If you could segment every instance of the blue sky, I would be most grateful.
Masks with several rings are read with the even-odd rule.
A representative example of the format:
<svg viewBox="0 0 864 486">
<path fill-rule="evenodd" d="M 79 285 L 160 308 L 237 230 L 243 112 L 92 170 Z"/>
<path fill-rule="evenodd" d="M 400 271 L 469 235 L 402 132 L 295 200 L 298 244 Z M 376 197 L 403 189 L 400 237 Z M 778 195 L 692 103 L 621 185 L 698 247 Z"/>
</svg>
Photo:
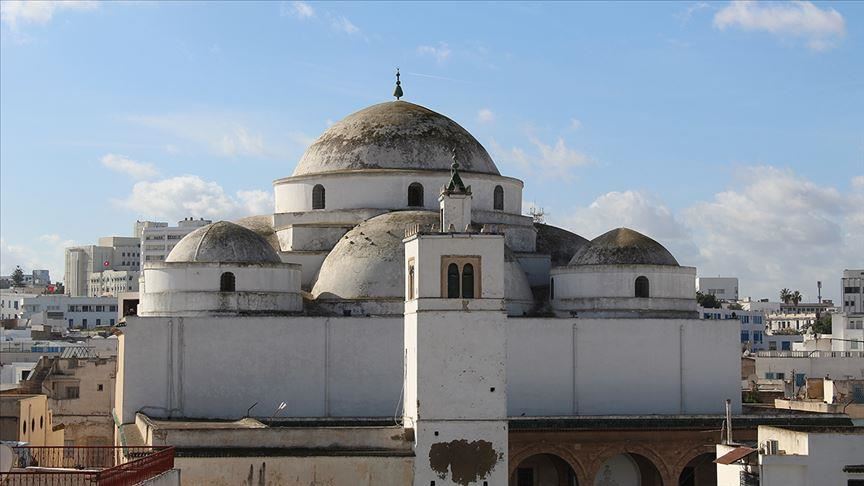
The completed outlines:
<svg viewBox="0 0 864 486">
<path fill-rule="evenodd" d="M 305 146 L 336 120 L 370 104 L 391 99 L 394 67 L 401 67 L 406 99 L 446 114 L 466 127 L 488 148 L 502 173 L 525 180 L 525 200 L 546 208 L 550 221 L 590 238 L 622 224 L 643 231 L 667 245 L 683 264 L 698 266 L 700 275 L 738 275 L 743 295 L 774 297 L 780 287 L 796 288 L 813 299 L 816 279 L 825 281 L 827 296 L 836 298 L 841 270 L 864 265 L 864 4 L 855 2 L 669 3 L 314 3 L 310 2 L 68 3 L 3 1 L 0 16 L 0 272 L 6 273 L 17 264 L 50 268 L 53 278 L 62 278 L 63 245 L 93 243 L 99 236 L 129 234 L 135 219 L 175 220 L 188 215 L 227 219 L 271 212 L 271 180 L 290 175 Z"/>
</svg>

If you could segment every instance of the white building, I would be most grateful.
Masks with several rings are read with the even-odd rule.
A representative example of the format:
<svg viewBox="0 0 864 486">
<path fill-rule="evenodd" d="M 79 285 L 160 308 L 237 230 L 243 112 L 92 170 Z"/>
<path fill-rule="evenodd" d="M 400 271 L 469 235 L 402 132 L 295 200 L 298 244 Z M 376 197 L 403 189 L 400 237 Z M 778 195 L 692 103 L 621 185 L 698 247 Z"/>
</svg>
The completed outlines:
<svg viewBox="0 0 864 486">
<path fill-rule="evenodd" d="M 853 314 L 864 314 L 864 270 L 850 270 L 848 269 L 843 271 L 843 276 L 841 280 L 842 298 L 842 312 Z"/>
<path fill-rule="evenodd" d="M 140 239 L 136 237 L 123 237 L 113 236 L 100 238 L 97 245 L 88 245 L 65 248 L 65 274 L 64 281 L 66 294 L 72 296 L 99 296 L 102 292 L 91 292 L 91 276 L 95 273 L 112 270 L 117 271 L 134 272 L 133 280 L 137 281 L 140 270 Z"/>
<path fill-rule="evenodd" d="M 761 311 L 738 310 L 726 308 L 704 308 L 700 306 L 698 310 L 701 319 L 714 320 L 736 320 L 740 322 L 740 337 L 742 346 L 751 352 L 767 350 L 793 350 L 796 343 L 801 343 L 804 339 L 804 335 L 792 334 L 773 334 L 768 328 L 765 313 Z"/>
<path fill-rule="evenodd" d="M 176 244 L 188 233 L 202 226 L 212 223 L 210 220 L 187 218 L 178 222 L 177 226 L 170 226 L 165 222 L 141 221 L 136 222 L 135 233 L 141 240 L 140 263 L 143 267 L 144 263 L 164 261 L 167 256 Z"/>
<path fill-rule="evenodd" d="M 17 289 L 4 289 L 0 291 L 0 319 L 19 319 L 24 311 L 24 299 L 35 297 L 39 294 L 21 292 Z"/>
<path fill-rule="evenodd" d="M 832 334 L 826 337 L 831 338 L 831 349 L 834 351 L 864 351 L 864 314 L 850 314 L 840 313 L 832 315 Z"/>
<path fill-rule="evenodd" d="M 117 298 L 113 297 L 76 297 L 54 294 L 47 294 L 24 298 L 21 319 L 27 319 L 39 314 L 42 322 L 53 320 L 62 320 L 68 328 L 89 328 L 115 325 L 118 317 Z"/>
<path fill-rule="evenodd" d="M 106 270 L 101 272 L 95 272 L 90 275 L 88 295 L 96 297 L 107 296 L 115 297 L 125 292 L 137 292 L 139 289 L 140 272 L 123 270 L 119 271 L 110 270 Z"/>
<path fill-rule="evenodd" d="M 754 447 L 735 445 L 718 445 L 716 449 L 717 457 L 717 486 L 734 486 L 756 484 L 763 486 L 854 485 L 864 484 L 864 427 L 781 427 L 758 426 L 758 444 Z"/>
<path fill-rule="evenodd" d="M 744 310 L 753 311 L 761 311 L 765 313 L 778 312 L 782 304 L 781 302 L 772 302 L 768 299 L 754 300 L 750 297 L 746 297 L 738 302 Z"/>
<path fill-rule="evenodd" d="M 734 302 L 738 300 L 739 294 L 738 277 L 696 277 L 696 290 L 704 294 L 710 294 L 715 296 L 719 300 Z"/>
<path fill-rule="evenodd" d="M 291 176 L 274 181 L 275 213 L 200 227 L 184 237 L 162 262 L 145 262 L 137 316 L 128 316 L 120 343 L 116 398 L 118 437 L 207 449 L 230 444 L 233 448 L 292 447 L 329 450 L 326 455 L 267 457 L 266 473 L 340 484 L 357 484 L 361 475 L 383 484 L 506 484 L 516 476 L 525 448 L 513 445 L 513 419 L 542 423 L 551 417 L 576 422 L 601 415 L 612 421 L 645 416 L 685 422 L 696 416 L 721 416 L 726 397 L 740 414 L 740 323 L 699 319 L 694 291 L 696 268 L 683 266 L 660 243 L 627 228 L 617 228 L 589 242 L 571 232 L 538 224 L 522 214 L 522 181 L 501 175 L 488 153 L 470 134 L 449 118 L 412 103 L 397 101 L 368 107 L 331 126 L 306 152 Z M 253 469 L 263 476 L 263 460 L 219 457 L 218 461 L 205 456 L 177 460 L 185 481 L 242 483 Z M 588 469 L 576 467 L 569 476 L 587 484 L 600 477 L 625 483 L 638 465 L 613 447 Z M 277 411 L 282 420 L 305 422 L 305 429 L 278 426 L 269 418 Z M 370 449 L 378 452 L 358 469 L 356 460 Z M 228 424 L 214 435 L 206 420 Z M 477 459 L 459 466 L 466 453 Z M 674 474 L 661 463 L 663 478 Z M 194 424 L 184 430 L 176 420 Z"/>
</svg>

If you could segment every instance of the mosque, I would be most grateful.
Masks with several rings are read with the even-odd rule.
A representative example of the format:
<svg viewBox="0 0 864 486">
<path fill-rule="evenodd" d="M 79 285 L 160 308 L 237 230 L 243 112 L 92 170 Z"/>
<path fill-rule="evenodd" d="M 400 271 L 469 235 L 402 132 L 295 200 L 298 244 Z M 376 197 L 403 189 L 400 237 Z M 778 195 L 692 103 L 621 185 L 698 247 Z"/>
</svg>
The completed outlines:
<svg viewBox="0 0 864 486">
<path fill-rule="evenodd" d="M 646 485 L 713 484 L 711 461 L 729 398 L 732 413 L 741 414 L 738 322 L 698 320 L 693 267 L 682 266 L 668 250 L 648 236 L 626 228 L 616 228 L 592 240 L 522 215 L 523 181 L 501 174 L 487 151 L 468 131 L 446 116 L 405 100 L 398 81 L 395 100 L 367 107 L 332 125 L 308 148 L 290 176 L 274 180 L 274 214 L 213 223 L 186 235 L 163 262 L 145 264 L 137 316 L 129 316 L 121 338 L 115 409 L 118 444 L 175 445 L 184 484 L 543 485 Z"/>
</svg>

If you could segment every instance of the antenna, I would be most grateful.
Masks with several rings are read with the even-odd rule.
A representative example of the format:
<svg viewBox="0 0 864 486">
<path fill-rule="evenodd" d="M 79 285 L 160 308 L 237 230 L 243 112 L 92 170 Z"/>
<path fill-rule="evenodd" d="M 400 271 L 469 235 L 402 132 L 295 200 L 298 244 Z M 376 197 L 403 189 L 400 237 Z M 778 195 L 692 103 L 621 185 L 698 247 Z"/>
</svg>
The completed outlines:
<svg viewBox="0 0 864 486">
<path fill-rule="evenodd" d="M 545 217 L 547 214 L 543 208 L 538 209 L 535 203 L 532 204 L 528 211 L 528 215 L 532 216 L 533 223 L 545 224 Z"/>
</svg>

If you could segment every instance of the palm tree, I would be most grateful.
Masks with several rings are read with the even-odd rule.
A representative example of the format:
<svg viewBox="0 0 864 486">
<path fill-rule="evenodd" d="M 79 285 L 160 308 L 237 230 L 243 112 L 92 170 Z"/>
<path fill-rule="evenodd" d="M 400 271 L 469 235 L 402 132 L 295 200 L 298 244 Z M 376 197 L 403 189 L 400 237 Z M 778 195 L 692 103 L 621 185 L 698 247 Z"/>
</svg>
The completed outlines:
<svg viewBox="0 0 864 486">
<path fill-rule="evenodd" d="M 797 290 L 791 294 L 789 298 L 792 303 L 797 306 L 801 301 L 803 297 L 801 293 Z"/>
<path fill-rule="evenodd" d="M 787 304 L 789 303 L 791 298 L 792 294 L 788 288 L 783 288 L 780 292 L 780 297 L 781 301 Z"/>
</svg>

